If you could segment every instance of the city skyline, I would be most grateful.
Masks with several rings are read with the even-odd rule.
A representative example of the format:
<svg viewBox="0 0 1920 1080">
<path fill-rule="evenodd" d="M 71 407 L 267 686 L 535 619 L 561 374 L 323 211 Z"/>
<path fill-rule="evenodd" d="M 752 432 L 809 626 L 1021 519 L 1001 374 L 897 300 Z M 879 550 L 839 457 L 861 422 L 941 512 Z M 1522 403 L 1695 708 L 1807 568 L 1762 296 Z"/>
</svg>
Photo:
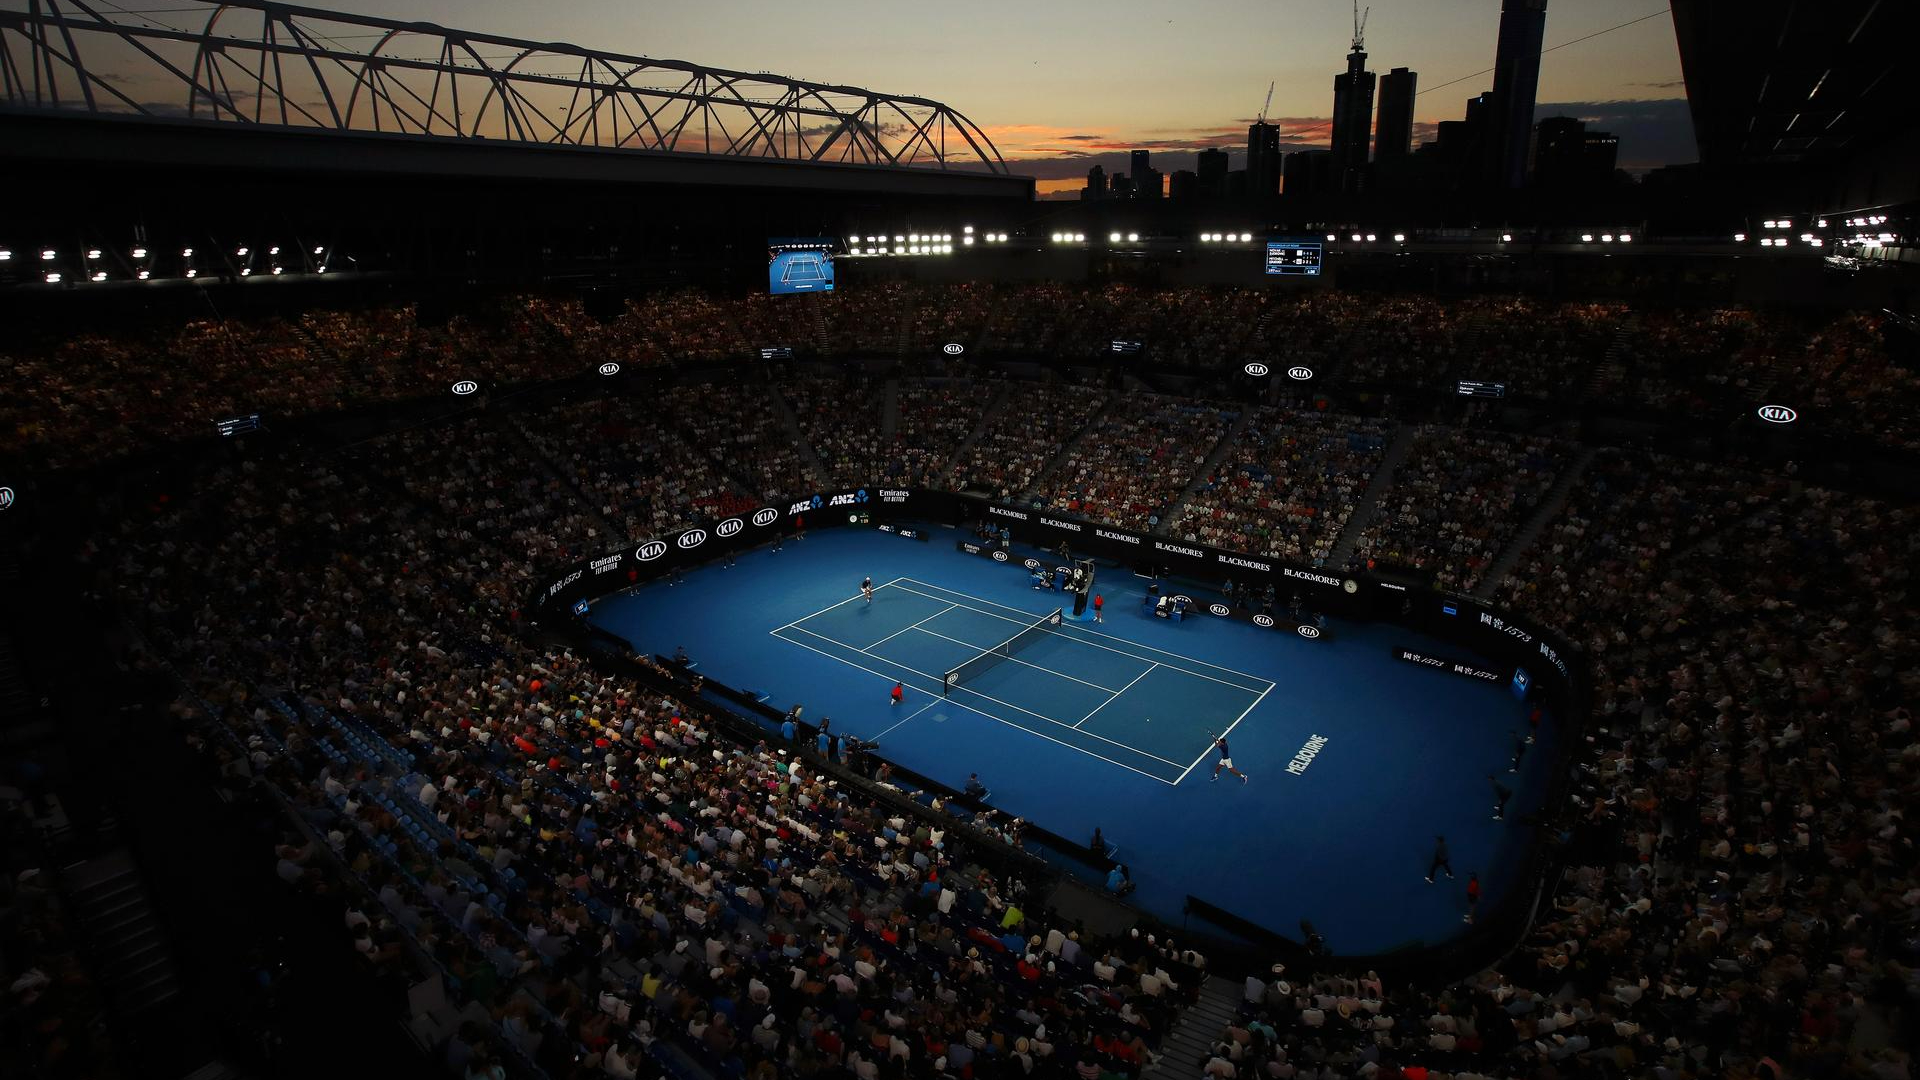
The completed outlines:
<svg viewBox="0 0 1920 1080">
<path fill-rule="evenodd" d="M 1276 88 L 1268 117 L 1280 130 L 1281 150 L 1330 145 L 1331 81 L 1352 41 L 1350 0 L 1302 0 L 1286 4 L 1227 0 L 1174 10 L 1137 0 L 1026 5 L 1000 0 L 940 8 L 863 0 L 824 0 L 792 11 L 739 0 L 643 11 L 607 0 L 535 8 L 502 0 L 331 0 L 339 10 L 790 76 L 942 100 L 981 125 L 1016 171 L 1035 177 L 1042 196 L 1074 197 L 1092 164 L 1125 173 L 1133 149 L 1150 149 L 1164 172 L 1191 168 L 1199 150 L 1221 147 L 1243 168 L 1246 136 L 1270 81 Z M 1695 158 L 1671 18 L 1658 0 L 1563 0 L 1548 12 L 1547 46 L 1599 35 L 1550 53 L 1542 60 L 1537 116 L 1570 115 L 1620 135 L 1621 166 L 1635 172 Z M 1431 138 L 1437 122 L 1461 117 L 1466 99 L 1490 88 L 1501 0 L 1373 0 L 1366 47 L 1376 70 L 1409 67 L 1420 76 L 1412 124 L 1414 146 Z"/>
</svg>

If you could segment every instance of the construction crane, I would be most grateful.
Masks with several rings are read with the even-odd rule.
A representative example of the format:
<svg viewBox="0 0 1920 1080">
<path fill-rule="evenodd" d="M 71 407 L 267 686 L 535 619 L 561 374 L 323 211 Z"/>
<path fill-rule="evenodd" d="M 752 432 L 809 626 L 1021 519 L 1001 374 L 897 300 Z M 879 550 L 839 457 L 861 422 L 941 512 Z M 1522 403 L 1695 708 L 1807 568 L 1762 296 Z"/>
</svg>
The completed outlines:
<svg viewBox="0 0 1920 1080">
<path fill-rule="evenodd" d="M 1354 33 L 1352 45 L 1352 52 L 1364 52 L 1364 32 L 1367 19 L 1370 14 L 1370 6 L 1363 11 L 1358 4 L 1358 0 L 1354 0 Z"/>
<path fill-rule="evenodd" d="M 1260 111 L 1256 123 L 1260 124 L 1264 124 L 1266 115 L 1271 105 L 1271 101 L 1275 87 L 1275 82 L 1270 81 L 1269 89 L 1267 93 L 1265 102 Z"/>
</svg>

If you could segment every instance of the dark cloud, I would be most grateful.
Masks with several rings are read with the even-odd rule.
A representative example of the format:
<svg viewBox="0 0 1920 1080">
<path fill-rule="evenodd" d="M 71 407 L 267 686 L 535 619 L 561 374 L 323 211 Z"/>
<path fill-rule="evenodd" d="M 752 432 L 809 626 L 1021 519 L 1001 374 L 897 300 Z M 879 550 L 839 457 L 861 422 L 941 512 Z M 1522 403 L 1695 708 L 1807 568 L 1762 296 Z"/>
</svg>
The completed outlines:
<svg viewBox="0 0 1920 1080">
<path fill-rule="evenodd" d="M 1536 109 L 1536 117 L 1569 116 L 1581 119 L 1591 129 L 1611 132 L 1619 137 L 1619 163 L 1622 168 L 1644 170 L 1670 164 L 1690 163 L 1697 160 L 1697 151 L 1688 104 L 1684 98 L 1646 100 L 1540 103 Z"/>
<path fill-rule="evenodd" d="M 1094 142 L 1103 141 L 1108 137 L 1099 135 L 1087 134 L 1072 134 L 1058 137 L 1065 141 L 1081 141 Z"/>
</svg>

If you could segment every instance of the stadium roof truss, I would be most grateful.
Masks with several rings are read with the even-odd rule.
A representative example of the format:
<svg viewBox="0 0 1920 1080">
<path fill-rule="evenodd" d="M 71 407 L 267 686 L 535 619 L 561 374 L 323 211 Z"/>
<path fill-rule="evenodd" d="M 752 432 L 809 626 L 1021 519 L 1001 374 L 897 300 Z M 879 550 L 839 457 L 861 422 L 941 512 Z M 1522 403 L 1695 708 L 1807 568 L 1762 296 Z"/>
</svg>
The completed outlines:
<svg viewBox="0 0 1920 1080">
<path fill-rule="evenodd" d="M 809 163 L 1010 174 L 997 150 L 980 127 L 940 102 L 744 72 L 255 0 L 207 4 L 204 24 L 190 2 L 147 11 L 123 9 L 100 0 L 0 0 L 0 109 L 283 128 L 718 156 Z M 172 25 L 190 17 L 198 27 Z"/>
</svg>

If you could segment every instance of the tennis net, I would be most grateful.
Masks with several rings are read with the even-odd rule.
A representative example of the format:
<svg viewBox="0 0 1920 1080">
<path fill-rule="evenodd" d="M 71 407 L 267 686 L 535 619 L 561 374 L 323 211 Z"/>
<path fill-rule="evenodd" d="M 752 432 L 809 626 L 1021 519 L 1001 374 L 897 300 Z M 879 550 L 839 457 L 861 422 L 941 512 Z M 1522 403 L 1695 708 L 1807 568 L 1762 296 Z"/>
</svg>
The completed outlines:
<svg viewBox="0 0 1920 1080">
<path fill-rule="evenodd" d="M 1057 608 L 1050 613 L 999 644 L 968 660 L 946 673 L 943 682 L 943 696 L 964 682 L 971 682 L 985 671 L 1048 633 L 1050 628 L 1060 626 L 1064 610 Z"/>
</svg>

